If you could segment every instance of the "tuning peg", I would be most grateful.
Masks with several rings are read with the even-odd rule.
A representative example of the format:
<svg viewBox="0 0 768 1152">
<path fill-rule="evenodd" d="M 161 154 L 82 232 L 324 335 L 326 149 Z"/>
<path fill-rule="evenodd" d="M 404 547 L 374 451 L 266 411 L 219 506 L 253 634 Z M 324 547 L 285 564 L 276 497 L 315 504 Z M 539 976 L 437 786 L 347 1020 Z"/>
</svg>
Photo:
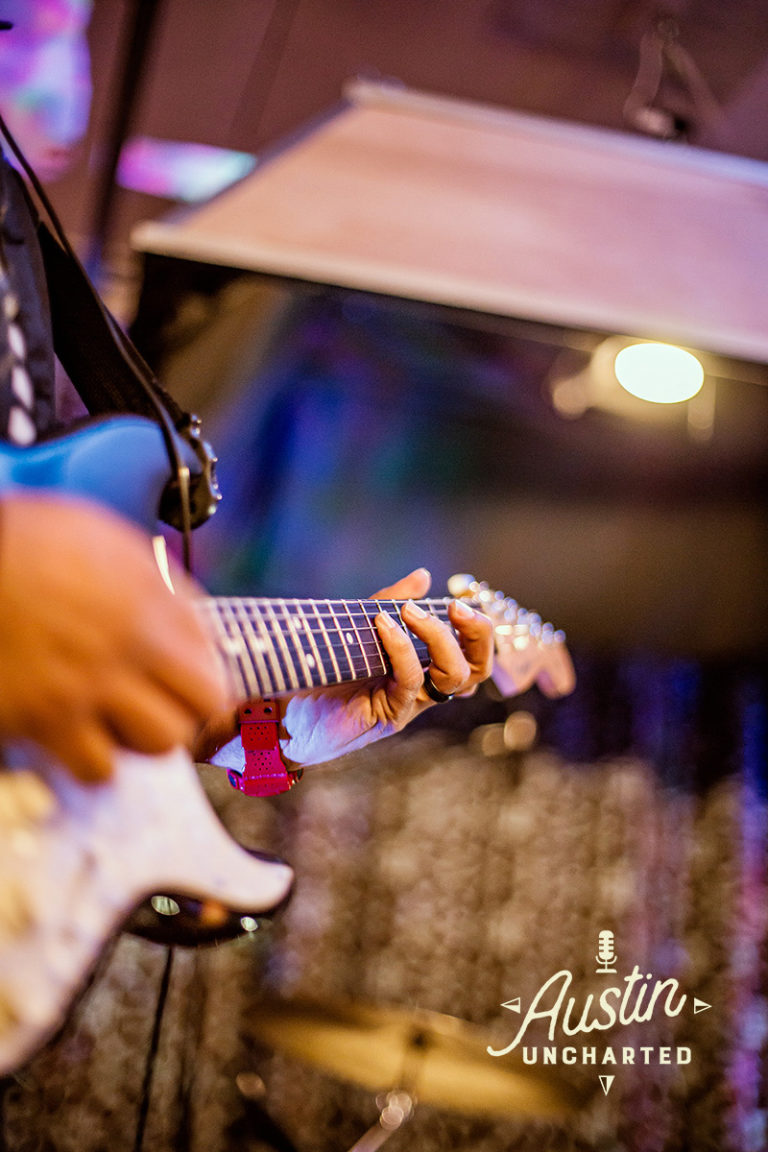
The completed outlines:
<svg viewBox="0 0 768 1152">
<path fill-rule="evenodd" d="M 455 574 L 448 579 L 447 586 L 449 594 L 455 599 L 468 598 L 474 597 L 481 588 L 473 576 L 465 573 L 466 574 Z"/>
<path fill-rule="evenodd" d="M 514 600 L 490 588 L 486 582 L 478 582 L 471 574 L 456 574 L 448 580 L 448 590 L 453 599 L 467 599 L 493 622 L 496 652 L 494 680 L 501 693 L 510 695 L 520 693 L 535 682 L 547 696 L 556 697 L 569 693 L 575 687 L 575 675 L 570 656 L 565 645 L 565 634 L 548 622 L 544 622 L 539 614 L 523 608 Z"/>
<path fill-rule="evenodd" d="M 527 616 L 527 630 L 532 639 L 538 640 L 541 636 L 542 628 L 542 621 L 541 616 L 534 612 L 530 612 Z"/>
</svg>

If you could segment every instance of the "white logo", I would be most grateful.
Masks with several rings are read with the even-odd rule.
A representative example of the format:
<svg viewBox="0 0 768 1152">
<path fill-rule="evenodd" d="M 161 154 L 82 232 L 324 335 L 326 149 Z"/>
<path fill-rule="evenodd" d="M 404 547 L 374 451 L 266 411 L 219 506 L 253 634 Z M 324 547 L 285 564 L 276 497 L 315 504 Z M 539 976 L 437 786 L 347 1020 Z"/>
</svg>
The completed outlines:
<svg viewBox="0 0 768 1152">
<path fill-rule="evenodd" d="M 692 1056 L 690 1046 L 607 1046 L 567 1044 L 561 1048 L 553 1043 L 558 1034 L 569 1037 L 620 1027 L 650 1023 L 655 1016 L 678 1017 L 690 999 L 674 978 L 661 979 L 642 972 L 636 964 L 621 982 L 604 987 L 598 995 L 590 991 L 581 1005 L 569 992 L 574 978 L 569 969 L 559 970 L 542 984 L 524 1014 L 520 996 L 502 1003 L 502 1007 L 523 1017 L 511 1042 L 499 1050 L 488 1046 L 487 1052 L 494 1057 L 504 1056 L 516 1049 L 525 1038 L 529 1028 L 536 1020 L 548 1020 L 548 1046 L 522 1046 L 522 1059 L 525 1064 L 575 1064 L 608 1066 L 644 1064 L 690 1064 Z M 598 936 L 596 973 L 602 975 L 617 974 L 613 932 L 604 929 Z M 603 1074 L 599 1076 L 603 1092 L 607 1095 L 615 1079 L 615 1075 Z M 696 1015 L 712 1006 L 694 996 L 693 1011 Z"/>
<path fill-rule="evenodd" d="M 612 931 L 606 930 L 599 933 L 598 942 L 598 950 L 596 958 L 600 966 L 595 970 L 597 974 L 616 974 L 616 969 L 608 966 L 615 964 L 617 959 L 615 952 L 613 951 L 614 945 L 614 935 Z"/>
</svg>

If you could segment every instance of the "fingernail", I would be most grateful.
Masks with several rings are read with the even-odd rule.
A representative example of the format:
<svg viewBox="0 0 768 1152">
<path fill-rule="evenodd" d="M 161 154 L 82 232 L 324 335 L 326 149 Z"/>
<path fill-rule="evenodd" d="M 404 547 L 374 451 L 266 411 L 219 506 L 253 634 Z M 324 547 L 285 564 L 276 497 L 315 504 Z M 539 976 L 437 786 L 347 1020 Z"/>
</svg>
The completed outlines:
<svg viewBox="0 0 768 1152">
<path fill-rule="evenodd" d="M 378 615 L 378 620 L 387 628 L 396 628 L 397 626 L 394 620 L 387 612 L 381 611 Z"/>
<path fill-rule="evenodd" d="M 467 604 L 460 600 L 454 600 L 455 611 L 462 616 L 468 618 L 474 616 L 474 610 Z"/>
<path fill-rule="evenodd" d="M 424 618 L 427 616 L 427 612 L 412 600 L 409 600 L 406 605 L 409 609 L 412 615 L 420 618 Z"/>
</svg>

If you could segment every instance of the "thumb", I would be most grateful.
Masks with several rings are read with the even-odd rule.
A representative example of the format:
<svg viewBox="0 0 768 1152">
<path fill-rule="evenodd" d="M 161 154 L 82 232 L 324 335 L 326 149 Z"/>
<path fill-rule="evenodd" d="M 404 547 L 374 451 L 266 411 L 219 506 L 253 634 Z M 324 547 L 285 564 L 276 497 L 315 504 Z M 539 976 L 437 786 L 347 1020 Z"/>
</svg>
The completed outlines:
<svg viewBox="0 0 768 1152">
<path fill-rule="evenodd" d="M 380 590 L 372 595 L 370 599 L 408 599 L 413 598 L 418 599 L 427 595 L 431 585 L 431 575 L 426 568 L 418 568 L 394 584 Z"/>
</svg>

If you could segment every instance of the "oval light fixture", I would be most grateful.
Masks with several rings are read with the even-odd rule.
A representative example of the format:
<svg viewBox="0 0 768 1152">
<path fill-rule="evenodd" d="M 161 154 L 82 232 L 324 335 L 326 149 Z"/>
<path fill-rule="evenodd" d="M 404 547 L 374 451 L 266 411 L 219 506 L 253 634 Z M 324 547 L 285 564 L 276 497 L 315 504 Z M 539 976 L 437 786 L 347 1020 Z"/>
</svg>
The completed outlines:
<svg viewBox="0 0 768 1152">
<path fill-rule="evenodd" d="M 646 342 L 627 345 L 617 353 L 614 363 L 614 370 L 616 377 L 623 388 L 634 396 L 653 403 L 668 404 L 683 402 L 690 399 L 700 391 L 704 380 L 704 370 L 700 361 L 691 353 L 677 346 L 660 343 Z"/>
</svg>

